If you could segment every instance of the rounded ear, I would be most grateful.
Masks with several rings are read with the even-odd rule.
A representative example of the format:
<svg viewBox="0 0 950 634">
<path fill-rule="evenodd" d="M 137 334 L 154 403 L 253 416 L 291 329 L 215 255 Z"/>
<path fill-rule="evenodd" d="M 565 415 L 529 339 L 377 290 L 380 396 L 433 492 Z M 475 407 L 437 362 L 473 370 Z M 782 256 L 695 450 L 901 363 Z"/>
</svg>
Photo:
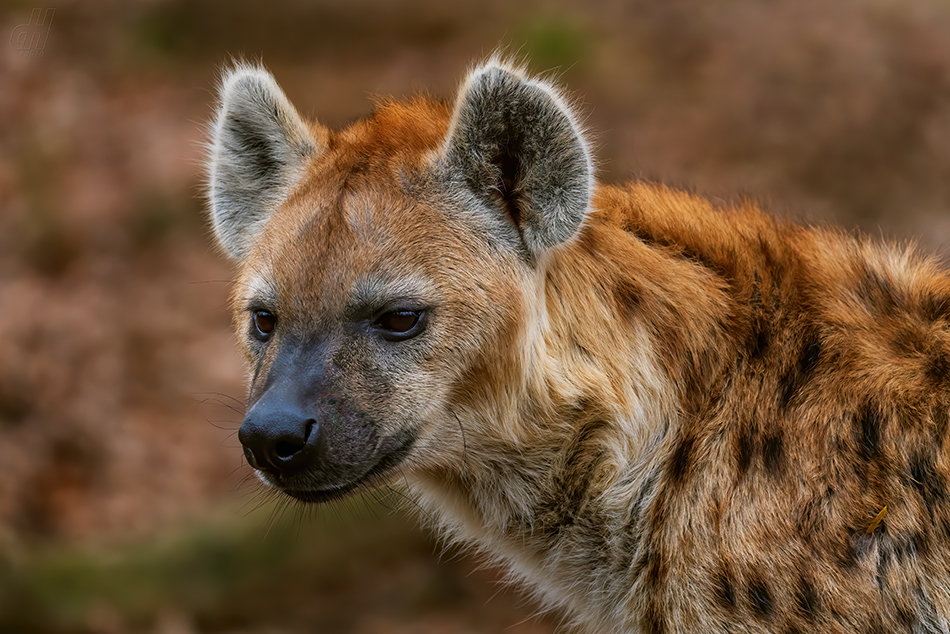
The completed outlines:
<svg viewBox="0 0 950 634">
<path fill-rule="evenodd" d="M 241 261 L 248 255 L 250 248 L 269 216 L 301 178 L 306 161 L 321 148 L 310 129 L 290 103 L 270 73 L 262 68 L 237 63 L 224 72 L 220 90 L 220 105 L 212 127 L 209 162 L 209 195 L 214 233 L 219 245 L 232 260 Z"/>
<path fill-rule="evenodd" d="M 492 209 L 506 214 L 517 229 L 528 251 L 533 255 L 569 239 L 578 231 L 587 213 L 594 184 L 594 169 L 587 143 L 575 116 L 554 88 L 542 81 L 528 78 L 516 69 L 493 60 L 471 73 L 459 93 L 443 152 L 443 159 L 473 193 Z"/>
</svg>

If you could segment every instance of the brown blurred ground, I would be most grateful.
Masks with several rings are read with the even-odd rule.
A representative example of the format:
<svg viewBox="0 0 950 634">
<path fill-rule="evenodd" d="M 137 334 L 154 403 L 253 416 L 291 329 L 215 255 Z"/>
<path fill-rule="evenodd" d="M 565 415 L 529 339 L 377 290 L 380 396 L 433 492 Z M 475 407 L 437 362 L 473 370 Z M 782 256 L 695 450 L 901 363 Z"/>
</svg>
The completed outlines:
<svg viewBox="0 0 950 634">
<path fill-rule="evenodd" d="M 497 574 L 489 570 L 466 576 L 473 564 L 464 558 L 436 564 L 437 547 L 398 515 L 352 517 L 368 534 L 333 533 L 345 563 L 314 554 L 333 573 L 285 568 L 262 581 L 280 601 L 250 586 L 222 591 L 206 604 L 181 597 L 130 613 L 112 589 L 80 602 L 70 615 L 52 618 L 41 585 L 50 556 L 71 556 L 90 547 L 122 558 L 169 534 L 186 534 L 214 513 L 248 523 L 228 502 L 242 496 L 243 467 L 234 433 L 241 419 L 242 371 L 230 333 L 226 305 L 230 270 L 208 241 L 201 192 L 203 126 L 210 112 L 217 69 L 233 55 L 266 62 L 301 111 L 337 127 L 369 112 L 371 94 L 405 95 L 418 89 L 449 98 L 469 64 L 501 46 L 526 59 L 533 71 L 554 71 L 581 103 L 598 143 L 602 181 L 654 178 L 725 200 L 750 195 L 782 214 L 922 243 L 928 249 L 950 255 L 950 6 L 940 0 L 623 1 L 599 0 L 577 3 L 418 0 L 400 3 L 383 0 L 199 3 L 178 0 L 138 0 L 134 2 L 58 2 L 42 57 L 23 57 L 7 39 L 36 6 L 21 1 L 0 9 L 0 343 L 0 630 L 12 622 L 22 631 L 228 631 L 439 632 L 552 632 L 557 620 L 531 619 L 536 606 L 494 586 Z M 82 574 L 110 576 L 95 560 L 83 560 Z M 304 540 L 324 538 L 318 522 L 304 529 Z M 277 537 L 252 536 L 250 543 L 265 546 Z"/>
</svg>

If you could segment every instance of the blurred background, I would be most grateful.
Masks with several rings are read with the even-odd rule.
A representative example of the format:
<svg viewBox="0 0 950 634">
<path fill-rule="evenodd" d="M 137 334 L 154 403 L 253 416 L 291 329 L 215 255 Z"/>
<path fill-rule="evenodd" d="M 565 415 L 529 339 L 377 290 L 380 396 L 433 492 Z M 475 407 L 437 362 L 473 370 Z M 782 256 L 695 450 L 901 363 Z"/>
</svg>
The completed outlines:
<svg viewBox="0 0 950 634">
<path fill-rule="evenodd" d="M 359 633 L 554 632 L 559 620 L 500 584 L 501 573 L 433 540 L 392 492 L 304 512 L 263 495 L 249 480 L 235 434 L 242 416 L 243 378 L 226 306 L 231 270 L 210 243 L 202 194 L 202 149 L 218 71 L 233 55 L 267 63 L 300 111 L 336 128 L 370 112 L 372 95 L 408 95 L 419 90 L 450 99 L 469 65 L 501 47 L 525 60 L 534 72 L 553 72 L 582 106 L 596 135 L 601 180 L 656 179 L 724 201 L 748 195 L 779 214 L 910 241 L 947 257 L 950 249 L 950 6 L 945 0 L 586 0 L 582 3 L 490 0 L 199 2 L 176 0 L 8 2 L 0 8 L 0 451 L 0 632 L 119 634 L 130 632 Z"/>
</svg>

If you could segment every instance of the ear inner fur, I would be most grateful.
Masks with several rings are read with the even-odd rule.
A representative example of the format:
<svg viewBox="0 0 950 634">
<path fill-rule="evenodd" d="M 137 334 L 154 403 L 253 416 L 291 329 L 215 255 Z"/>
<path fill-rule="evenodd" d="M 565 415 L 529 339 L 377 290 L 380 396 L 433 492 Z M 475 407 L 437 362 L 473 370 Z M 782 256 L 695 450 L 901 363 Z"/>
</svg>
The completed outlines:
<svg viewBox="0 0 950 634">
<path fill-rule="evenodd" d="M 529 252 L 534 255 L 573 237 L 586 216 L 593 187 L 593 166 L 587 145 L 573 114 L 553 89 L 542 81 L 527 79 L 516 69 L 494 62 L 475 70 L 460 90 L 444 151 L 444 159 L 459 175 L 468 188 L 490 209 L 505 212 L 518 229 Z"/>
</svg>

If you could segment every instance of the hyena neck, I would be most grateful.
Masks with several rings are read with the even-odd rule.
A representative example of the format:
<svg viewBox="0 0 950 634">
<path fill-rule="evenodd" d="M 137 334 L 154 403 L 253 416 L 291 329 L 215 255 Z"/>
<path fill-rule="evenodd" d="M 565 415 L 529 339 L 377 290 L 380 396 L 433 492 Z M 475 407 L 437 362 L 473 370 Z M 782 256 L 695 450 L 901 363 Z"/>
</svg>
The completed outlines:
<svg viewBox="0 0 950 634">
<path fill-rule="evenodd" d="M 447 532 L 476 545 L 508 565 L 516 577 L 532 580 L 548 601 L 565 605 L 577 614 L 584 606 L 568 605 L 579 597 L 606 597 L 602 579 L 594 578 L 591 563 L 619 550 L 633 508 L 642 508 L 652 494 L 648 481 L 670 458 L 678 427 L 709 403 L 735 358 L 731 323 L 749 318 L 736 312 L 735 289 L 710 267 L 735 268 L 728 258 L 718 263 L 688 245 L 676 252 L 668 229 L 659 224 L 648 227 L 650 210 L 634 203 L 619 220 L 597 211 L 576 240 L 553 253 L 540 267 L 536 296 L 526 303 L 540 307 L 526 322 L 517 350 L 532 350 L 493 366 L 514 368 L 511 375 L 495 382 L 496 392 L 484 393 L 485 386 L 466 392 L 486 395 L 454 411 L 465 436 L 465 458 L 419 478 L 421 497 Z M 577 584 L 589 584 L 591 592 L 577 592 Z M 630 587 L 616 587 L 618 595 Z"/>
</svg>

